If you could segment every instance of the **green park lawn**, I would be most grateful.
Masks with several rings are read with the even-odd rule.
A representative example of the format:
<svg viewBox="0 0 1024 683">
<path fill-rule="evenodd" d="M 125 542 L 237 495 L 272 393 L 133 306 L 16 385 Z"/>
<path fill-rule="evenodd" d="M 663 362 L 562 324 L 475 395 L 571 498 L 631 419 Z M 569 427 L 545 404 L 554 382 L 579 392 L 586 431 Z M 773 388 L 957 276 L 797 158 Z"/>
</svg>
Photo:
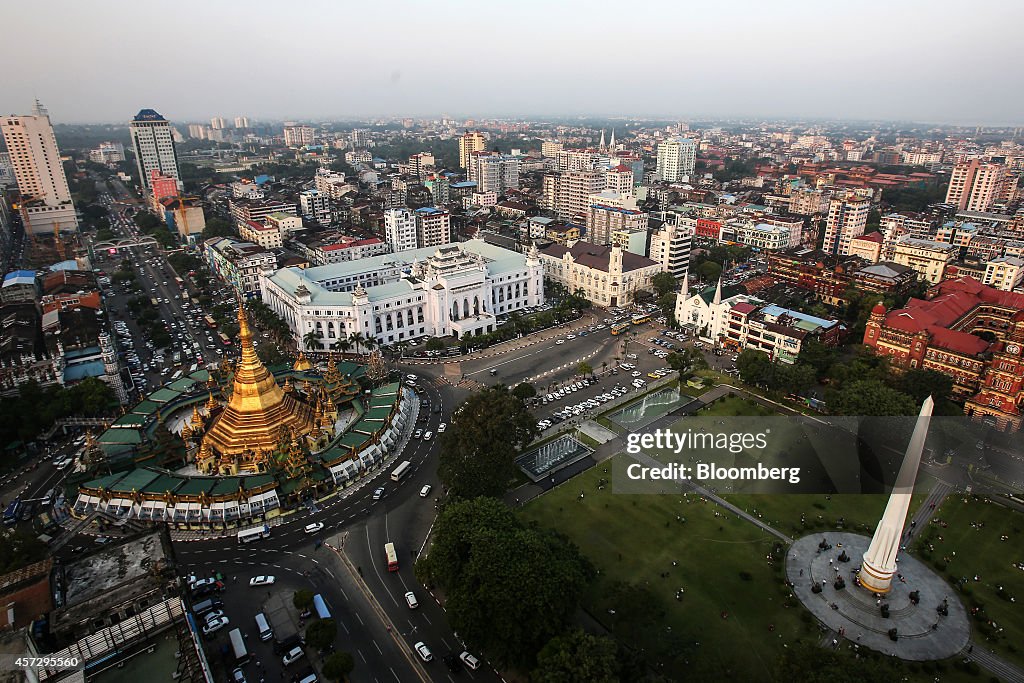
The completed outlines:
<svg viewBox="0 0 1024 683">
<path fill-rule="evenodd" d="M 788 494 L 759 495 L 755 494 L 724 494 L 724 498 L 748 513 L 755 514 L 776 529 L 795 539 L 811 533 L 843 530 L 868 535 L 872 535 L 885 507 L 888 497 L 883 494 Z M 926 496 L 927 490 L 918 488 L 924 492 L 913 497 L 908 517 L 912 517 Z"/>
<path fill-rule="evenodd" d="M 1024 514 L 987 499 L 957 495 L 949 497 L 933 516 L 933 521 L 920 536 L 914 552 L 953 585 L 966 577 L 966 582 L 958 590 L 962 601 L 968 610 L 981 606 L 985 612 L 976 615 L 972 625 L 972 637 L 977 642 L 992 648 L 1020 666 L 1024 666 L 1024 645 L 1019 641 L 1024 629 L 1024 572 L 1017 565 L 1024 562 Z"/>
<path fill-rule="evenodd" d="M 698 411 L 701 416 L 765 416 L 776 414 L 775 412 L 751 400 L 736 396 L 727 396 Z"/>
<path fill-rule="evenodd" d="M 522 513 L 525 518 L 566 533 L 601 572 L 584 604 L 590 614 L 609 628 L 615 624 L 608 610 L 623 607 L 609 603 L 608 588 L 618 580 L 649 588 L 665 612 L 653 620 L 660 628 L 663 624 L 691 648 L 689 664 L 676 671 L 663 671 L 671 679 L 684 680 L 700 671 L 707 679 L 763 680 L 765 671 L 772 667 L 784 644 L 816 633 L 799 606 L 783 607 L 787 594 L 778 561 L 773 568 L 767 558 L 775 544 L 774 538 L 695 495 L 633 495 L 613 494 L 610 486 L 598 490 L 602 469 L 595 467 L 527 505 Z M 675 598 L 678 588 L 686 589 L 681 601 Z M 646 650 L 654 649 L 642 643 L 635 643 Z"/>
</svg>

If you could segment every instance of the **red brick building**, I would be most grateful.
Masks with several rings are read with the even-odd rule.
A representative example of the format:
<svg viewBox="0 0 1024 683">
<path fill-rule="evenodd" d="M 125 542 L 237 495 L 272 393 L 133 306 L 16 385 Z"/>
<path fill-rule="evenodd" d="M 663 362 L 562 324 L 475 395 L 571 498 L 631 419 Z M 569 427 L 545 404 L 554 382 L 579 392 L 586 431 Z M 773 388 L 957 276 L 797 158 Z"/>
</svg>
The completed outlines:
<svg viewBox="0 0 1024 683">
<path fill-rule="evenodd" d="M 1006 292 L 983 285 L 972 277 L 942 281 L 929 291 L 927 300 L 911 299 L 903 309 L 888 311 L 880 304 L 873 309 L 866 326 L 864 343 L 888 358 L 894 370 L 931 369 L 953 377 L 953 393 L 965 402 L 965 413 L 973 418 L 986 421 L 1003 430 L 1017 431 L 1022 424 L 1021 411 L 1024 397 L 1024 294 Z"/>
</svg>

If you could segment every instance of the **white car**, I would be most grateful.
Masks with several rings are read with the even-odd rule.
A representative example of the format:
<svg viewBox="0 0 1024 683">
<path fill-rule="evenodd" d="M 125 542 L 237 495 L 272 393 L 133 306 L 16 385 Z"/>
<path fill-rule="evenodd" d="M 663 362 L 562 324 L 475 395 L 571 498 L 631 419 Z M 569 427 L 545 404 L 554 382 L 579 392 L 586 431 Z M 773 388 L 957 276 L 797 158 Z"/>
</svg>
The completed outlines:
<svg viewBox="0 0 1024 683">
<path fill-rule="evenodd" d="M 414 648 L 419 656 L 424 662 L 428 662 L 432 661 L 432 654 L 429 648 L 425 644 L 424 642 L 420 641 L 415 644 Z"/>
<path fill-rule="evenodd" d="M 314 534 L 320 531 L 324 528 L 324 523 L 317 522 L 305 526 L 304 530 L 306 534 Z"/>
<path fill-rule="evenodd" d="M 447 427 L 446 423 L 440 423 L 437 429 L 438 434 L 446 432 L 446 427 Z"/>
<path fill-rule="evenodd" d="M 274 576 L 266 575 L 262 575 L 251 578 L 249 584 L 251 586 L 261 586 L 270 585 L 274 584 L 276 580 Z"/>
<path fill-rule="evenodd" d="M 632 377 L 636 378 L 641 377 L 642 373 L 639 371 L 633 371 L 631 374 Z"/>
<path fill-rule="evenodd" d="M 207 623 L 203 628 L 203 634 L 208 636 L 220 630 L 229 623 L 229 619 L 225 616 L 222 616 L 216 619 L 208 621 Z"/>
<path fill-rule="evenodd" d="M 554 343 L 557 345 L 561 345 L 565 343 L 565 340 L 563 339 L 559 339 Z"/>
<path fill-rule="evenodd" d="M 410 609 L 416 609 L 418 606 L 418 602 L 413 592 L 410 591 L 405 593 L 404 597 Z"/>
<path fill-rule="evenodd" d="M 222 610 L 216 610 L 208 613 L 204 615 L 204 618 L 208 625 L 212 620 L 219 619 L 223 617 L 226 618 L 225 612 Z"/>
<path fill-rule="evenodd" d="M 566 336 L 567 341 L 568 340 L 571 340 L 576 338 L 576 335 L 574 334 L 570 334 Z"/>
<path fill-rule="evenodd" d="M 288 666 L 304 656 L 304 652 L 300 646 L 296 646 L 287 652 L 282 658 L 282 663 L 284 666 Z"/>
<path fill-rule="evenodd" d="M 432 439 L 433 435 L 433 431 L 428 431 L 424 433 L 423 438 L 424 441 L 428 441 Z"/>
<path fill-rule="evenodd" d="M 406 378 L 411 381 L 415 382 L 418 378 L 417 375 L 413 374 L 408 374 Z"/>
<path fill-rule="evenodd" d="M 477 670 L 480 666 L 480 662 L 477 658 L 472 655 L 467 651 L 463 651 L 459 656 L 459 659 L 463 662 L 465 666 L 472 670 Z"/>
<path fill-rule="evenodd" d="M 427 484 L 429 485 L 424 485 L 421 489 L 419 493 L 420 497 L 426 498 L 430 493 L 432 489 L 431 485 Z"/>
<path fill-rule="evenodd" d="M 373 492 L 372 500 L 376 501 L 380 500 L 383 496 L 385 491 L 384 487 L 379 487 Z"/>
</svg>

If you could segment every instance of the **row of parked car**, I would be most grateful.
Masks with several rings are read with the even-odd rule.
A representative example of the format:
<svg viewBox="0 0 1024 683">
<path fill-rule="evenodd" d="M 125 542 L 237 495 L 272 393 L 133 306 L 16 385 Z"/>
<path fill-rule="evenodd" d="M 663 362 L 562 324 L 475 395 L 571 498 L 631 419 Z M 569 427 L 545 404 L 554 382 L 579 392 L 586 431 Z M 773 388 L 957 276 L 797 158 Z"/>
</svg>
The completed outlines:
<svg viewBox="0 0 1024 683">
<path fill-rule="evenodd" d="M 617 386 L 601 394 L 587 400 L 571 406 L 567 406 L 561 410 L 553 414 L 550 418 L 542 420 L 538 423 L 538 429 L 543 430 L 549 428 L 554 424 L 565 420 L 575 416 L 579 416 L 588 411 L 597 408 L 607 402 L 626 394 L 629 390 L 621 386 Z"/>
</svg>

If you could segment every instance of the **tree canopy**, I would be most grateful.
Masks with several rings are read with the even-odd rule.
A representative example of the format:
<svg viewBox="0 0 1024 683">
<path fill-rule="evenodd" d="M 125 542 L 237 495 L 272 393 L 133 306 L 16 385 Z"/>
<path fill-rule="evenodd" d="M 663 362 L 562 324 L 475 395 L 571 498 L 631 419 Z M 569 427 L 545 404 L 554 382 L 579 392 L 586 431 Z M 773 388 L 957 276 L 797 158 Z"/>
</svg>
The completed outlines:
<svg viewBox="0 0 1024 683">
<path fill-rule="evenodd" d="M 667 272 L 661 272 L 652 277 L 652 283 L 659 297 L 676 290 L 678 284 L 675 276 Z"/>
<path fill-rule="evenodd" d="M 452 495 L 468 498 L 479 496 L 499 496 L 506 491 L 515 474 L 514 458 L 524 446 L 534 439 L 537 433 L 536 421 L 521 399 L 512 393 L 503 385 L 497 385 L 471 395 L 454 414 L 451 424 L 440 440 L 439 477 Z"/>
<path fill-rule="evenodd" d="M 607 637 L 591 635 L 578 628 L 549 640 L 537 656 L 537 667 L 531 676 L 531 681 L 538 683 L 570 683 L 576 681 L 587 681 L 591 683 L 615 683 L 620 680 L 618 666 L 616 642 Z"/>
<path fill-rule="evenodd" d="M 490 658 L 502 665 L 521 666 L 534 664 L 532 659 L 552 637 L 561 633 L 571 621 L 587 584 L 595 576 L 593 567 L 568 540 L 553 531 L 523 525 L 501 501 L 492 498 L 480 497 L 448 504 L 438 518 L 431 553 L 416 564 L 417 577 L 443 585 L 448 596 L 446 607 L 450 622 L 471 647 L 487 652 Z"/>
</svg>

